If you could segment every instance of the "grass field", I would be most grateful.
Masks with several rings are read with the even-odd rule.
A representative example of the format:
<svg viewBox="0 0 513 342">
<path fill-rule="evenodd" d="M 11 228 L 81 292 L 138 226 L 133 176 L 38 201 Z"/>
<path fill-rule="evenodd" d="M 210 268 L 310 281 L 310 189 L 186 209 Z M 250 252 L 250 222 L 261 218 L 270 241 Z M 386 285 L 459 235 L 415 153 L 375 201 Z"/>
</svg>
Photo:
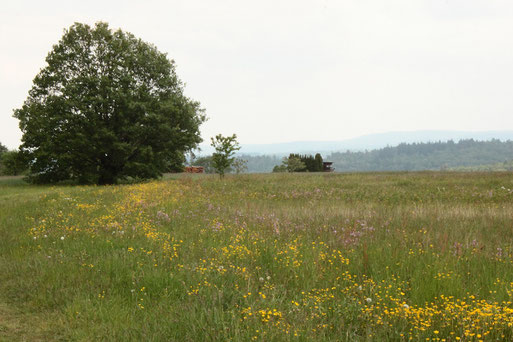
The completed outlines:
<svg viewBox="0 0 513 342">
<path fill-rule="evenodd" d="M 180 175 L 156 182 L 106 187 L 86 186 L 31 186 L 18 179 L 0 179 L 0 340 L 11 341 L 359 341 L 444 341 L 513 340 L 513 173 L 427 173 L 314 174 L 277 174 L 227 176 L 224 180 L 205 175 Z"/>
</svg>

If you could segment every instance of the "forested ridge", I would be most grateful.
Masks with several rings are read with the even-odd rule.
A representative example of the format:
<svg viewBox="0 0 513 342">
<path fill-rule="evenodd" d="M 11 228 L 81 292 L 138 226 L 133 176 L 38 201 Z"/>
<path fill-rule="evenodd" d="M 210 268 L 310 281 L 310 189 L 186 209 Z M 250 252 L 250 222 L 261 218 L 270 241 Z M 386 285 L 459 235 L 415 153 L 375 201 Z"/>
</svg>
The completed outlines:
<svg viewBox="0 0 513 342">
<path fill-rule="evenodd" d="M 402 143 L 397 146 L 367 151 L 357 151 L 335 152 L 323 156 L 324 161 L 332 161 L 336 172 L 379 171 L 408 171 L 431 170 L 462 168 L 471 169 L 475 167 L 490 169 L 489 167 L 501 169 L 503 164 L 508 166 L 513 159 L 513 141 L 503 141 L 496 139 L 488 141 L 478 141 L 470 139 L 456 142 L 451 140 L 446 142 L 410 143 Z M 258 156 L 244 155 L 243 158 L 248 161 L 248 172 L 271 172 L 274 166 L 281 163 L 281 158 L 277 156 L 263 155 Z"/>
<path fill-rule="evenodd" d="M 494 164 L 513 160 L 513 141 L 503 142 L 499 140 L 483 141 L 477 141 L 470 139 L 457 142 L 451 141 L 445 142 L 423 143 L 401 144 L 395 147 L 387 147 L 382 149 L 362 152 L 341 152 L 333 153 L 325 159 L 332 161 L 337 171 L 402 171 L 433 170 L 480 165 Z"/>
</svg>

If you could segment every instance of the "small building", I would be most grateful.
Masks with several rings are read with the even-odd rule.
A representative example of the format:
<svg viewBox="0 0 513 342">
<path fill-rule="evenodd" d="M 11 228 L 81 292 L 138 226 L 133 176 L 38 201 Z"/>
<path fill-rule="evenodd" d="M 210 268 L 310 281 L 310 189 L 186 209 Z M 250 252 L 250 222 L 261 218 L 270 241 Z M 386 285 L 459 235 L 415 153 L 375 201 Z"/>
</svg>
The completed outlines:
<svg viewBox="0 0 513 342">
<path fill-rule="evenodd" d="M 323 162 L 323 172 L 333 172 L 335 170 L 332 166 L 333 162 Z"/>
<path fill-rule="evenodd" d="M 185 168 L 185 172 L 188 173 L 204 173 L 204 167 L 202 166 L 188 166 L 186 167 Z"/>
</svg>

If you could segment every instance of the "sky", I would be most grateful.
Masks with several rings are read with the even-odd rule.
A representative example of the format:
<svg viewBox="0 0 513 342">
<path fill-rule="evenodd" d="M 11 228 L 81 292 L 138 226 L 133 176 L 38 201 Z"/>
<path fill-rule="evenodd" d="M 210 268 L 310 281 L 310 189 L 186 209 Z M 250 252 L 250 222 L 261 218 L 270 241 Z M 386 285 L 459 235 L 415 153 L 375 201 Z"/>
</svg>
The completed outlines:
<svg viewBox="0 0 513 342">
<path fill-rule="evenodd" d="M 45 56 L 63 35 L 63 30 L 76 22 L 92 24 L 102 20 L 115 29 L 120 28 L 154 45 L 176 62 L 177 75 L 186 85 L 185 94 L 203 105 L 209 120 L 201 126 L 202 137 L 207 141 L 216 134 L 237 134 L 239 142 L 248 144 L 296 141 L 342 140 L 373 133 L 438 129 L 476 131 L 513 129 L 513 0 L 499 0 L 246 0 L 101 1 L 19 0 L 3 2 L 0 16 L 0 142 L 11 149 L 18 148 L 22 134 L 16 119 L 12 118 L 13 109 L 21 107 L 36 75 L 45 65 Z"/>
</svg>

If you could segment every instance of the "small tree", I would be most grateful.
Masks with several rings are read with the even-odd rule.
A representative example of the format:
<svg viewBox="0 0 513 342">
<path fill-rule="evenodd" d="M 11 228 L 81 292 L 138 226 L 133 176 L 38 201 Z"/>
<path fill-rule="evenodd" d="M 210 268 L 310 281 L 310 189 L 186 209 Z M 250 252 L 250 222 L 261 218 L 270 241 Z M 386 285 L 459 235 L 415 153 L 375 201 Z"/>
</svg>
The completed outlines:
<svg viewBox="0 0 513 342">
<path fill-rule="evenodd" d="M 221 178 L 224 177 L 226 171 L 233 163 L 235 159 L 233 156 L 236 151 L 240 150 L 240 146 L 236 139 L 236 134 L 231 135 L 233 136 L 224 137 L 219 133 L 215 138 L 211 138 L 211 146 L 214 147 L 216 152 L 212 156 L 212 163 L 214 168 Z"/>
<path fill-rule="evenodd" d="M 323 159 L 322 157 L 318 152 L 315 156 L 315 171 L 318 172 L 322 172 L 323 170 Z"/>
<path fill-rule="evenodd" d="M 287 168 L 286 165 L 277 165 L 273 168 L 272 172 L 275 173 L 287 172 Z"/>
<path fill-rule="evenodd" d="M 287 158 L 287 157 L 284 158 L 283 163 L 285 165 L 288 172 L 300 172 L 305 170 L 306 166 L 304 162 L 302 162 L 300 158 L 296 156 L 292 155 Z"/>
</svg>

